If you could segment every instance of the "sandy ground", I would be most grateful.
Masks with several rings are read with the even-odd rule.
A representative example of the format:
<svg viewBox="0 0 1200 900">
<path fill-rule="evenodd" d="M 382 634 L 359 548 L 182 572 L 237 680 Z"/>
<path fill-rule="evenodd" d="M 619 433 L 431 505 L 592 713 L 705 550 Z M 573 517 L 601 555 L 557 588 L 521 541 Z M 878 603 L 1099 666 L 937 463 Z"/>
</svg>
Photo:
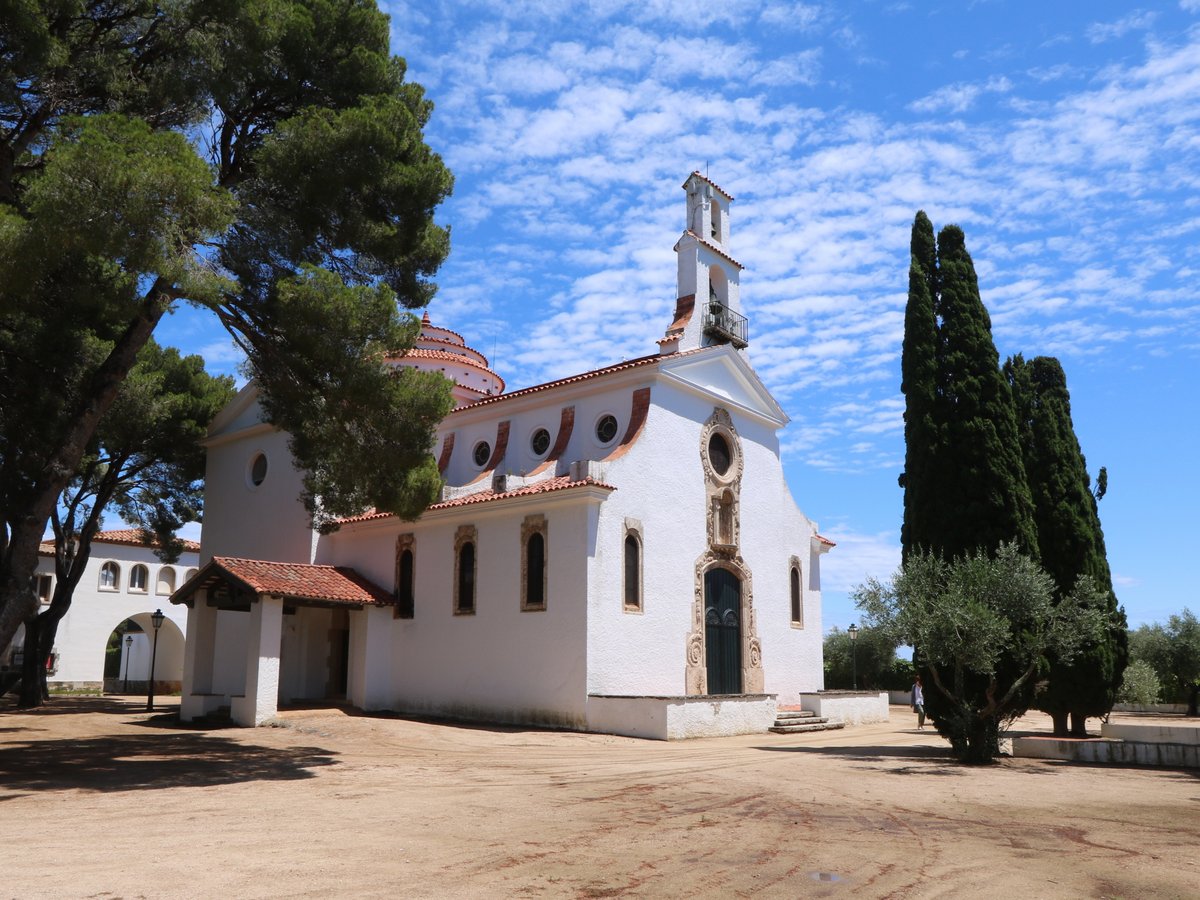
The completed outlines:
<svg viewBox="0 0 1200 900">
<path fill-rule="evenodd" d="M 907 708 L 893 707 L 892 723 L 801 736 L 761 735 L 667 743 L 583 734 L 456 726 L 358 715 L 335 709 L 289 711 L 278 728 L 194 730 L 122 699 L 57 699 L 50 708 L 25 715 L 0 702 L 0 897 L 49 897 L 725 897 L 1200 897 L 1200 771 L 1116 768 L 1011 759 L 977 770 L 953 764 L 936 732 L 918 732 Z M 1049 726 L 1037 715 L 1019 724 L 1026 731 Z"/>
</svg>

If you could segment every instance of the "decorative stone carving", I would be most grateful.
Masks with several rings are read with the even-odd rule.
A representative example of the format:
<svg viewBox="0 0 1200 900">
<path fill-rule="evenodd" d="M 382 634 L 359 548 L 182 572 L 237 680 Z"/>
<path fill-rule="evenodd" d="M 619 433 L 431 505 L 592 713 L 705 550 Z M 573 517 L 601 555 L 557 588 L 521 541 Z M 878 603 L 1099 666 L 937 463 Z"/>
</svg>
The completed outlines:
<svg viewBox="0 0 1200 900">
<path fill-rule="evenodd" d="M 708 547 L 736 556 L 740 541 L 740 518 L 739 501 L 744 462 L 740 441 L 728 411 L 716 407 L 713 413 L 701 429 L 700 452 L 706 487 L 707 509 L 706 529 Z"/>
<path fill-rule="evenodd" d="M 692 629 L 687 638 L 687 659 L 685 677 L 686 690 L 689 695 L 702 695 L 707 693 L 707 664 L 704 615 L 705 605 L 705 574 L 713 568 L 724 568 L 732 572 L 740 581 L 740 608 L 742 659 L 742 692 L 749 694 L 763 693 L 765 682 L 760 641 L 757 632 L 751 571 L 740 556 L 731 556 L 710 548 L 695 563 L 694 597 L 692 616 Z"/>
</svg>

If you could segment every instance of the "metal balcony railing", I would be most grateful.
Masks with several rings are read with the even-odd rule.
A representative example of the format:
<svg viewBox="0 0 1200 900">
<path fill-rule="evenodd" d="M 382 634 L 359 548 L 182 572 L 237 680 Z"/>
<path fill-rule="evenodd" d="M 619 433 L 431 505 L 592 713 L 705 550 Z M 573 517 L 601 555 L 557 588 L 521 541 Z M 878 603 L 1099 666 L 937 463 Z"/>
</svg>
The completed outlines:
<svg viewBox="0 0 1200 900">
<path fill-rule="evenodd" d="M 719 302 L 711 301 L 705 307 L 703 322 L 704 333 L 722 342 L 729 342 L 739 349 L 748 345 L 748 319 Z"/>
</svg>

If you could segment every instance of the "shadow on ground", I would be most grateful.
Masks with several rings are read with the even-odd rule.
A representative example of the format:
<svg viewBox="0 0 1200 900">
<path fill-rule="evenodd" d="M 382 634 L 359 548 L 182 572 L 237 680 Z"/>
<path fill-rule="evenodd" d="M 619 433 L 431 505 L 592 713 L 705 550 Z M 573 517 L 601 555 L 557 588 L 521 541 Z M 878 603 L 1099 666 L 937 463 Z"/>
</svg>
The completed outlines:
<svg viewBox="0 0 1200 900">
<path fill-rule="evenodd" d="M 154 733 L 142 735 L 106 736 L 80 740 L 25 741 L 0 745 L 0 785 L 17 792 L 53 791 L 67 789 L 101 792 L 149 790 L 182 786 L 201 787 L 249 781 L 282 781 L 315 778 L 314 768 L 336 764 L 335 753 L 318 747 L 268 748 L 206 733 Z"/>
<path fill-rule="evenodd" d="M 0 698 L 0 713 L 11 715 L 30 716 L 48 716 L 85 713 L 112 714 L 129 714 L 145 710 L 146 697 L 79 695 L 52 696 L 42 706 L 24 709 L 17 706 L 17 698 L 12 695 Z M 156 708 L 163 712 L 170 704 L 161 702 Z"/>
<path fill-rule="evenodd" d="M 918 768 L 923 774 L 938 775 L 962 775 L 967 768 L 949 758 L 947 748 L 880 745 L 852 746 L 761 746 L 757 748 L 763 751 L 807 754 L 870 762 L 881 762 L 891 760 L 904 760 L 925 761 Z M 917 770 L 915 765 L 901 769 L 881 769 L 881 771 L 894 771 L 900 774 Z"/>
</svg>

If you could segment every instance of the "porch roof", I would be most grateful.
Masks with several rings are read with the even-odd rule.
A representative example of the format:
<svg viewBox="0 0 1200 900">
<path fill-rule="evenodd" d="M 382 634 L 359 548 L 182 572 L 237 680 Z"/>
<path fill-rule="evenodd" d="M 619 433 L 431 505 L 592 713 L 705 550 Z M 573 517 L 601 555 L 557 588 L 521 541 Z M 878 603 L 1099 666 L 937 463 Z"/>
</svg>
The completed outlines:
<svg viewBox="0 0 1200 900">
<path fill-rule="evenodd" d="M 232 595 L 274 595 L 295 606 L 330 606 L 359 608 L 374 605 L 394 605 L 393 595 L 348 567 L 278 562 L 227 557 L 215 557 L 171 596 L 169 602 L 191 606 L 197 591 L 202 589 L 214 591 L 223 587 Z"/>
</svg>

